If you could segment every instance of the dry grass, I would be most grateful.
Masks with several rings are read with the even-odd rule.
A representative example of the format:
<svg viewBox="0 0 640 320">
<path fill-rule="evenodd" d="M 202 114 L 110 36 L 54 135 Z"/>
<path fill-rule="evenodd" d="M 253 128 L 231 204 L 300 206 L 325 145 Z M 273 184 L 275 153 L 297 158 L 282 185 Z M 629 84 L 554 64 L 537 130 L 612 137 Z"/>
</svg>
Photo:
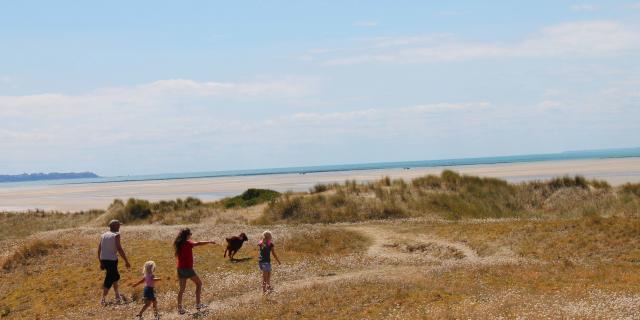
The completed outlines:
<svg viewBox="0 0 640 320">
<path fill-rule="evenodd" d="M 504 253 L 513 253 L 521 257 L 556 263 L 623 263 L 636 264 L 640 262 L 640 219 L 633 217 L 605 217 L 594 216 L 580 219 L 545 220 L 519 220 L 480 222 L 471 223 L 467 222 L 435 223 L 422 224 L 404 227 L 400 229 L 404 232 L 419 234 L 434 234 L 440 237 L 454 241 L 467 243 L 482 256 L 486 256 Z"/>
<path fill-rule="evenodd" d="M 524 267 L 507 265 L 476 268 L 459 267 L 441 271 L 427 272 L 403 271 L 403 275 L 393 274 L 385 276 L 317 284 L 307 288 L 284 293 L 272 299 L 264 299 L 250 305 L 242 305 L 221 315 L 225 319 L 479 319 L 521 318 L 534 319 L 567 318 L 591 319 L 596 318 L 632 318 L 637 314 L 636 305 L 640 300 L 640 291 L 636 285 L 640 282 L 639 268 L 602 267 L 594 268 L 529 265 Z"/>
<path fill-rule="evenodd" d="M 38 232 L 67 228 L 72 228 L 81 226 L 93 220 L 104 212 L 100 211 L 87 211 L 89 212 L 69 213 L 44 212 L 8 213 L 0 213 L 0 240 L 15 239 L 23 238 Z"/>
<path fill-rule="evenodd" d="M 28 265 L 38 258 L 42 257 L 61 247 L 61 245 L 51 240 L 37 240 L 37 239 L 26 243 L 19 247 L 20 248 L 2 260 L 2 269 L 5 271 L 11 271 L 19 267 L 23 267 Z"/>
<path fill-rule="evenodd" d="M 2 275 L 2 286 L 0 292 L 0 313 L 3 309 L 12 318 L 48 319 L 61 317 L 65 314 L 73 314 L 79 310 L 93 310 L 94 315 L 81 318 L 101 318 L 106 311 L 113 318 L 122 318 L 123 308 L 109 309 L 96 313 L 101 281 L 105 275 L 97 268 L 96 249 L 100 229 L 86 229 L 75 233 L 46 234 L 47 239 L 33 241 L 41 248 L 41 243 L 56 249 L 56 255 L 44 255 L 36 259 L 38 263 L 27 263 L 32 260 L 31 253 L 23 256 L 22 252 L 32 252 L 33 247 L 15 252 L 12 265 Z M 195 240 L 212 238 L 221 243 L 223 238 L 236 233 L 240 230 L 246 232 L 250 239 L 235 257 L 242 261 L 233 263 L 223 257 L 224 248 L 221 244 L 195 248 L 196 270 L 206 284 L 205 295 L 208 299 L 220 299 L 230 295 L 243 293 L 259 286 L 257 263 L 257 250 L 255 244 L 262 230 L 248 227 L 232 226 L 193 226 Z M 309 272 L 320 273 L 324 270 L 337 270 L 327 258 L 339 254 L 351 254 L 365 251 L 367 240 L 357 233 L 337 229 L 318 227 L 299 228 L 292 230 L 275 227 L 273 231 L 279 255 L 284 265 L 275 267 L 279 277 L 300 278 Z M 175 294 L 178 290 L 175 273 L 175 260 L 172 249 L 172 239 L 179 227 L 143 227 L 123 227 L 122 243 L 133 265 L 133 271 L 126 271 L 121 263 L 122 284 L 129 283 L 138 277 L 140 267 L 149 259 L 157 262 L 157 275 L 165 279 L 158 287 L 164 309 L 175 308 Z M 124 287 L 123 291 L 129 299 L 138 300 L 141 294 L 137 290 Z M 122 307 L 130 312 L 137 308 L 135 304 Z M 186 304 L 193 304 L 193 298 L 191 294 L 186 299 Z M 66 243 L 73 243 L 73 247 L 62 245 Z"/>
<path fill-rule="evenodd" d="M 439 176 L 430 175 L 415 179 L 409 183 L 402 180 L 393 180 L 386 178 L 376 182 L 359 184 L 355 181 L 347 181 L 343 184 L 317 185 L 307 195 L 297 195 L 287 194 L 270 203 L 256 223 L 328 223 L 365 221 L 373 219 L 393 219 L 431 215 L 453 220 L 468 218 L 487 218 L 578 217 L 586 215 L 622 215 L 637 216 L 640 212 L 640 197 L 635 193 L 633 184 L 614 189 L 604 181 L 588 180 L 583 177 L 562 177 L 543 182 L 531 182 L 516 184 L 511 184 L 499 179 L 460 175 L 454 172 L 446 170 Z"/>
</svg>

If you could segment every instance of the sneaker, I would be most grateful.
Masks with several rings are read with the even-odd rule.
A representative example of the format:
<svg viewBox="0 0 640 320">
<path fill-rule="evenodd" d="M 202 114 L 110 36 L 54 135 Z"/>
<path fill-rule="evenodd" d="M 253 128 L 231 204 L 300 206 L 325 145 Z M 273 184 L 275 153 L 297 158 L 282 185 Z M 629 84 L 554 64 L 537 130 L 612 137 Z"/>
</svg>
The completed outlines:
<svg viewBox="0 0 640 320">
<path fill-rule="evenodd" d="M 138 320 L 138 319 L 142 320 L 143 318 L 144 317 L 140 314 L 136 315 L 135 319 L 137 319 Z"/>
<path fill-rule="evenodd" d="M 206 308 L 209 306 L 205 304 L 200 303 L 202 304 L 197 304 L 196 307 L 197 310 L 204 309 L 202 308 Z"/>
<path fill-rule="evenodd" d="M 182 307 L 178 307 L 178 313 L 181 315 L 185 314 L 186 312 L 187 311 L 183 308 Z"/>
<path fill-rule="evenodd" d="M 107 305 L 107 303 L 105 299 L 103 297 L 100 301 L 100 305 L 103 306 L 103 307 Z"/>
<path fill-rule="evenodd" d="M 154 320 L 159 320 L 160 318 L 160 317 L 159 313 L 155 313 L 154 316 Z"/>
</svg>

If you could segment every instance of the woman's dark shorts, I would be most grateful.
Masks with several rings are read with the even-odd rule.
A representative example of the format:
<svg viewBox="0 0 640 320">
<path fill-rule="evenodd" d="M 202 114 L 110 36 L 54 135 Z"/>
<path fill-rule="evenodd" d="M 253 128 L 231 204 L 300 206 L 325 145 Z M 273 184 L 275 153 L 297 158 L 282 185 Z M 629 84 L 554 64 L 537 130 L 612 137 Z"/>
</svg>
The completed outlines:
<svg viewBox="0 0 640 320">
<path fill-rule="evenodd" d="M 143 292 L 143 298 L 146 300 L 156 300 L 154 287 L 151 287 L 145 286 Z"/>
<path fill-rule="evenodd" d="M 187 279 L 197 276 L 193 268 L 178 268 L 177 271 L 178 277 L 182 279 Z"/>
<path fill-rule="evenodd" d="M 118 260 L 101 260 L 102 265 L 104 268 L 106 272 L 105 278 L 104 280 L 103 287 L 109 289 L 112 287 L 113 283 L 117 282 L 120 278 L 120 275 L 118 271 Z"/>
</svg>

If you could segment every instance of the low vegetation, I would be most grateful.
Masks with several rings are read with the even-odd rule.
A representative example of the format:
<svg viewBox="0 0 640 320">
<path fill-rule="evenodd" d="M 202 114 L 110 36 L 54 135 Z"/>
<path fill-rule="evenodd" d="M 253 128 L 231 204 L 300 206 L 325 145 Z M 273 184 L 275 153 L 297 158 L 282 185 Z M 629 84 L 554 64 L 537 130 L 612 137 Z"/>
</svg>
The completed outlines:
<svg viewBox="0 0 640 320">
<path fill-rule="evenodd" d="M 32 240 L 22 246 L 12 254 L 4 258 L 1 265 L 4 271 L 10 271 L 18 267 L 22 267 L 29 264 L 34 260 L 40 257 L 45 256 L 52 251 L 61 247 L 61 245 L 51 240 Z"/>
<path fill-rule="evenodd" d="M 278 192 L 266 189 L 248 189 L 239 196 L 228 198 L 215 202 L 206 203 L 196 198 L 190 197 L 183 199 L 179 198 L 175 200 L 152 202 L 146 200 L 131 198 L 125 201 L 118 199 L 114 200 L 107 210 L 106 213 L 97 219 L 100 224 L 106 223 L 112 219 L 117 219 L 125 223 L 142 224 L 154 223 L 167 225 L 176 224 L 186 224 L 199 223 L 204 219 L 216 216 L 226 210 L 231 209 L 242 209 L 272 201 L 281 195 Z M 227 216 L 218 218 L 222 222 L 235 221 Z"/>
<path fill-rule="evenodd" d="M 280 196 L 279 192 L 267 189 L 256 189 L 252 188 L 247 190 L 240 195 L 234 197 L 223 199 L 222 202 L 225 208 L 243 207 L 243 208 L 260 204 L 274 200 Z"/>
<path fill-rule="evenodd" d="M 16 239 L 23 238 L 36 233 L 45 231 L 68 228 L 73 228 L 84 225 L 92 221 L 104 213 L 104 211 L 98 210 L 89 211 L 74 213 L 46 212 L 42 211 L 38 211 L 14 213 L 0 213 L 0 241 L 10 239 Z"/>
<path fill-rule="evenodd" d="M 430 175 L 414 179 L 409 183 L 403 180 L 392 180 L 387 177 L 375 182 L 367 183 L 358 183 L 354 181 L 347 181 L 343 184 L 317 185 L 306 195 L 285 195 L 270 203 L 257 223 L 329 223 L 363 221 L 373 219 L 390 219 L 430 215 L 451 219 L 474 218 L 545 217 L 577 217 L 590 214 L 609 215 L 613 214 L 636 215 L 640 212 L 640 201 L 636 193 L 640 189 L 635 185 L 626 185 L 617 189 L 612 188 L 606 181 L 590 180 L 580 176 L 555 178 L 548 181 L 538 181 L 514 184 L 498 179 L 462 175 L 445 169 L 440 176 Z"/>
</svg>

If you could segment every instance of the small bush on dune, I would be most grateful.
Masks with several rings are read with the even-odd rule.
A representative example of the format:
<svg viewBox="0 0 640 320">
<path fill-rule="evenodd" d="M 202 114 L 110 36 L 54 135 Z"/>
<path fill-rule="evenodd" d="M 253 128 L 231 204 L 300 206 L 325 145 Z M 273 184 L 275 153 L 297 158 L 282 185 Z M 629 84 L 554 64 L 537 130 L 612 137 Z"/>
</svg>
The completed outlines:
<svg viewBox="0 0 640 320">
<path fill-rule="evenodd" d="M 250 188 L 240 195 L 222 200 L 223 203 L 226 208 L 241 207 L 247 207 L 271 201 L 279 197 L 280 193 L 276 191 L 267 189 L 258 189 Z"/>
<path fill-rule="evenodd" d="M 21 247 L 15 252 L 6 258 L 2 263 L 3 270 L 10 271 L 19 266 L 28 265 L 33 259 L 44 256 L 50 253 L 51 251 L 61 247 L 61 245 L 53 241 L 47 240 L 34 240 L 29 242 Z"/>
<path fill-rule="evenodd" d="M 310 188 L 310 193 L 321 193 L 326 191 L 329 190 L 329 186 L 328 185 L 319 183 L 315 185 L 314 186 L 311 190 Z"/>
</svg>

